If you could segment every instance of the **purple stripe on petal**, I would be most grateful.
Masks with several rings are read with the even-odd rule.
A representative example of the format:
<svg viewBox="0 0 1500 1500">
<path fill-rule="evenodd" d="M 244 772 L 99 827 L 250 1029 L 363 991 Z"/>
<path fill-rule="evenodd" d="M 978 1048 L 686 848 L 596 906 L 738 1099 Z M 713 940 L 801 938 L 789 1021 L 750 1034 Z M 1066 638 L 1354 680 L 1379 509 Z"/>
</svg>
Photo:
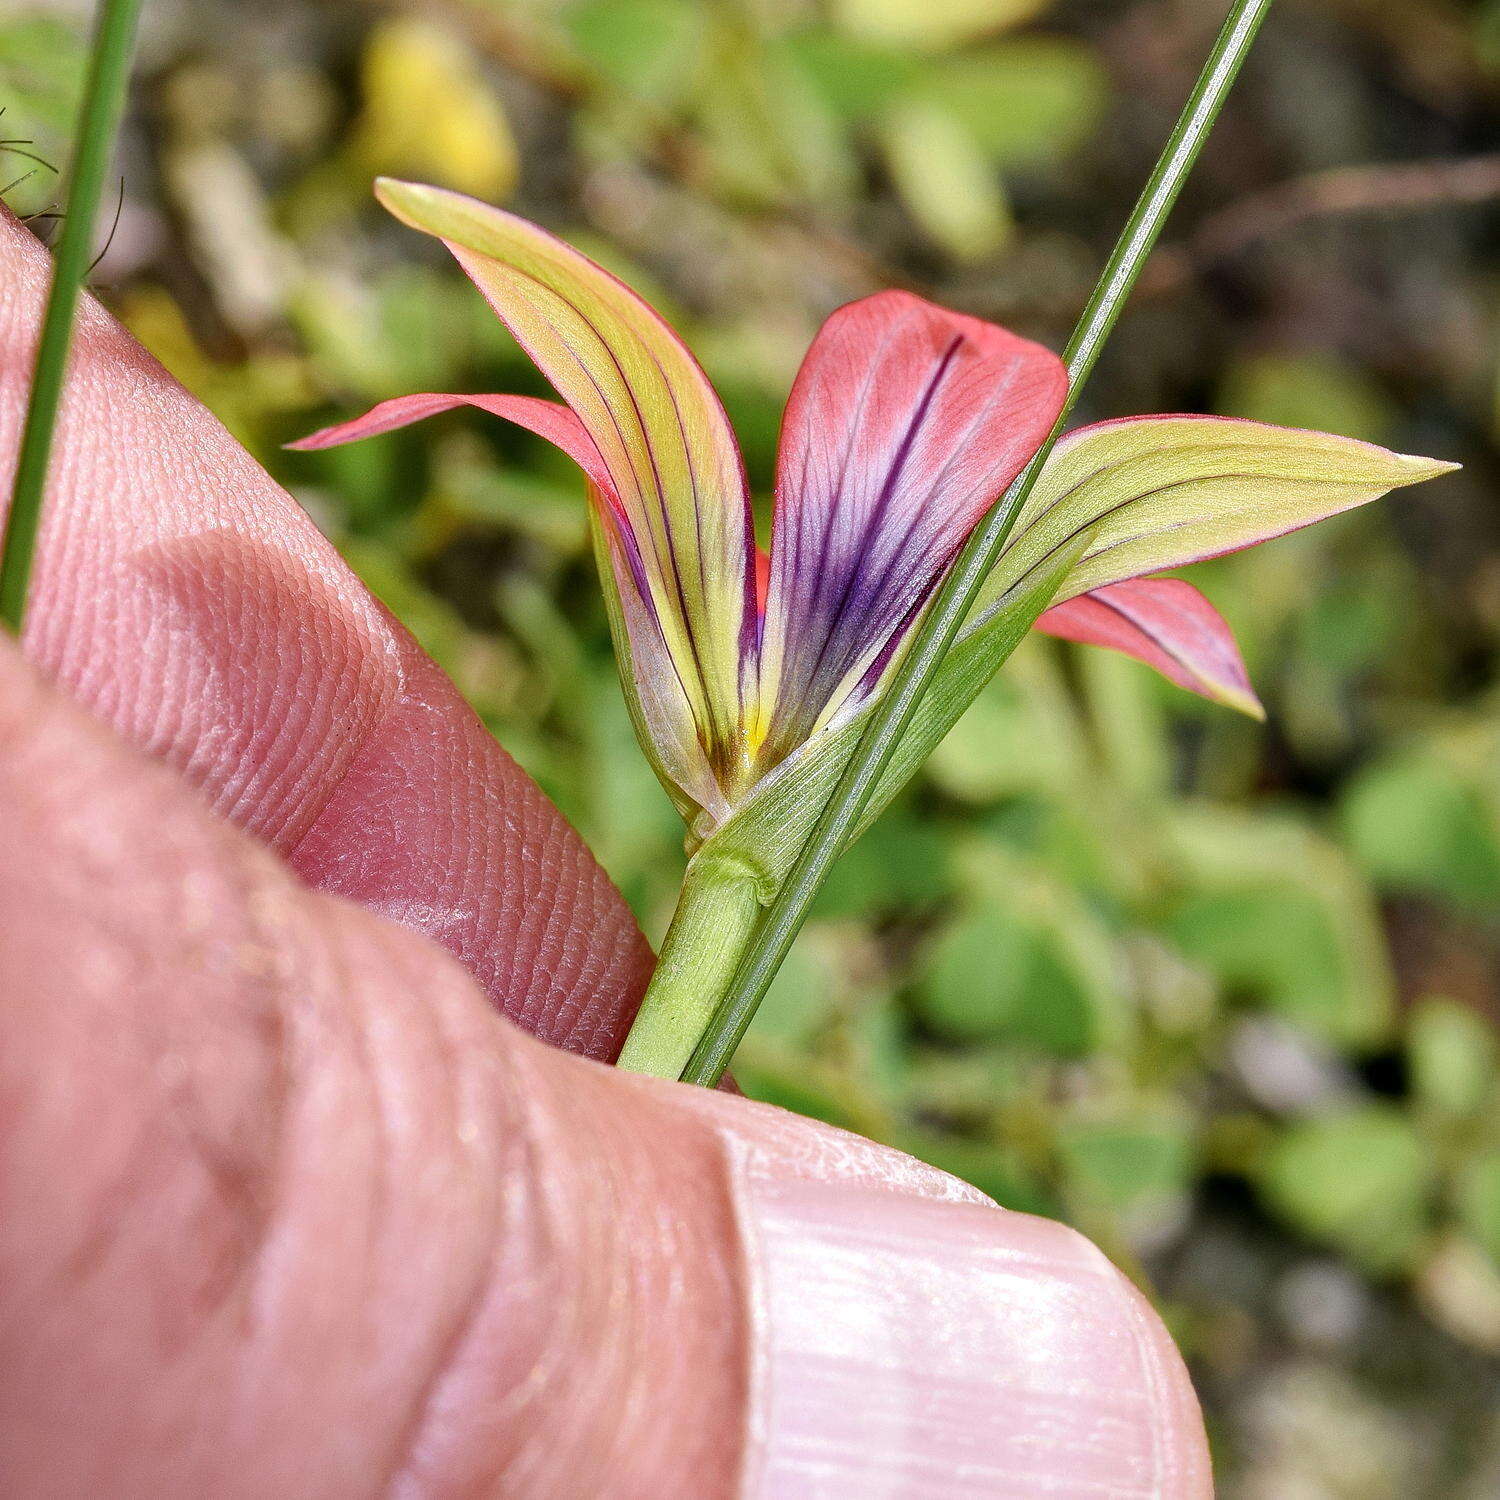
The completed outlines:
<svg viewBox="0 0 1500 1500">
<path fill-rule="evenodd" d="M 991 324 L 952 313 L 903 292 L 886 292 L 842 308 L 824 325 L 797 378 L 783 425 L 761 666 L 761 722 L 770 716 L 762 763 L 774 763 L 876 680 L 969 531 L 1039 447 L 1059 412 L 1067 384 L 1063 364 L 1050 352 Z"/>
</svg>

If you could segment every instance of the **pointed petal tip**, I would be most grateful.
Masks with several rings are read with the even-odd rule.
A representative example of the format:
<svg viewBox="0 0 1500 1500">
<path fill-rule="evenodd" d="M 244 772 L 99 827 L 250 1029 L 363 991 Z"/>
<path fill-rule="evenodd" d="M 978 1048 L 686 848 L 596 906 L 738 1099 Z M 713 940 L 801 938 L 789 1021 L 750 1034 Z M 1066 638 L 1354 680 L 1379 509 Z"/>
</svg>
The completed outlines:
<svg viewBox="0 0 1500 1500">
<path fill-rule="evenodd" d="M 286 451 L 315 451 L 336 445 L 338 439 L 333 436 L 337 431 L 340 423 L 313 431 L 301 438 L 283 443 L 281 447 Z"/>
<path fill-rule="evenodd" d="M 297 439 L 285 442 L 281 445 L 284 451 L 306 452 L 319 451 L 343 445 L 367 434 L 363 431 L 351 430 L 360 427 L 360 420 L 333 423 L 312 431 Z"/>
<path fill-rule="evenodd" d="M 377 176 L 373 184 L 373 192 L 378 202 L 397 217 L 407 222 L 409 213 L 431 195 L 443 191 L 427 185 L 388 176 Z"/>
<path fill-rule="evenodd" d="M 1243 714 L 1260 723 L 1266 723 L 1268 716 L 1265 707 L 1253 690 L 1248 687 L 1242 688 L 1216 684 L 1211 693 L 1212 698 L 1220 704 Z"/>
<path fill-rule="evenodd" d="M 497 230 L 504 234 L 516 234 L 556 244 L 582 259 L 586 259 L 536 224 L 482 199 L 455 190 L 389 177 L 377 177 L 372 188 L 377 201 L 401 223 L 441 240 L 463 261 L 460 249 L 494 256 L 496 248 L 489 240 Z"/>
<path fill-rule="evenodd" d="M 1264 723 L 1267 713 L 1254 691 L 1229 625 L 1203 594 L 1182 579 L 1148 576 L 1111 584 L 1051 607 L 1036 621 L 1040 631 L 1067 640 L 1117 651 L 1148 664 L 1177 686 Z"/>
<path fill-rule="evenodd" d="M 464 242 L 464 230 L 471 237 L 479 215 L 493 215 L 502 220 L 518 222 L 515 215 L 468 194 L 427 184 L 382 176 L 375 179 L 373 189 L 376 200 L 398 220 L 409 227 L 443 240 Z"/>
<path fill-rule="evenodd" d="M 1461 470 L 1463 465 L 1457 462 L 1437 459 L 1419 455 L 1397 454 L 1396 456 L 1402 464 L 1409 467 L 1413 473 L 1413 483 L 1423 481 Z"/>
</svg>

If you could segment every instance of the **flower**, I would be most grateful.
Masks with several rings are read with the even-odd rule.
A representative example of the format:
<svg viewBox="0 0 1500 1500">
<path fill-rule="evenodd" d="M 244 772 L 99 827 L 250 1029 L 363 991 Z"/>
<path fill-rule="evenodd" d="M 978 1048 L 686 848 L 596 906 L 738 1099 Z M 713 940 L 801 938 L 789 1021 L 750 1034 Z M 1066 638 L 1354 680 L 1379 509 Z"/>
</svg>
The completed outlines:
<svg viewBox="0 0 1500 1500">
<path fill-rule="evenodd" d="M 757 550 L 743 465 L 721 402 L 686 346 L 639 296 L 584 255 L 527 221 L 454 192 L 382 179 L 376 194 L 400 220 L 441 238 L 566 404 L 517 395 L 416 395 L 397 398 L 292 446 L 313 449 L 384 432 L 458 405 L 473 405 L 538 433 L 571 456 L 587 476 L 592 527 L 625 689 L 639 737 L 659 776 L 699 838 L 721 825 L 761 787 L 877 698 L 911 629 L 968 534 L 1038 450 L 1061 413 L 1068 385 L 1062 361 L 1040 345 L 904 292 L 886 291 L 839 308 L 819 332 L 794 383 L 782 425 L 769 556 Z M 1226 419 L 1176 416 L 1101 423 L 1064 436 L 1049 459 L 960 643 L 994 626 L 1017 599 L 1035 599 L 1038 629 L 1136 655 L 1182 686 L 1258 715 L 1260 710 L 1227 624 L 1191 584 L 1149 574 L 1266 539 L 1451 467 L 1345 439 Z"/>
</svg>

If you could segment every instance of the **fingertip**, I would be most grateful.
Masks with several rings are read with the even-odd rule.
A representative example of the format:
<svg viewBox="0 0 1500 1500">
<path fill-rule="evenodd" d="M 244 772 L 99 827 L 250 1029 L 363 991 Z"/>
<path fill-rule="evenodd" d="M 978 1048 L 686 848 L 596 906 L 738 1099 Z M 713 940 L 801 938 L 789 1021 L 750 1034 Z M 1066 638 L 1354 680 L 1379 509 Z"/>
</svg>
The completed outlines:
<svg viewBox="0 0 1500 1500">
<path fill-rule="evenodd" d="M 267 844 L 311 881 L 430 935 L 465 962 L 496 1006 L 548 1040 L 607 1058 L 617 1051 L 651 969 L 651 954 L 624 900 L 553 805 L 495 741 L 458 691 L 382 608 L 293 501 L 211 415 L 91 299 L 83 298 L 56 439 L 58 466 L 39 543 L 25 638 L 30 659 L 126 740 L 169 765 L 214 809 Z M 0 219 L 0 516 L 6 500 L 5 468 L 24 418 L 26 378 L 45 300 L 47 255 L 14 220 Z M 375 414 L 292 442 L 292 449 L 321 448 L 472 399 L 431 393 L 381 404 Z M 549 402 L 507 403 L 567 438 L 572 430 Z"/>
<path fill-rule="evenodd" d="M 869 1494 L 911 1496 L 1150 1495 L 1165 1500 L 1202 1500 L 1212 1492 L 1202 1417 L 1183 1364 L 1160 1320 L 1130 1283 L 1084 1237 L 1060 1224 L 987 1206 L 884 1191 L 861 1184 L 760 1179 L 751 1189 L 765 1349 L 763 1437 L 754 1492 L 770 1498 Z"/>
</svg>

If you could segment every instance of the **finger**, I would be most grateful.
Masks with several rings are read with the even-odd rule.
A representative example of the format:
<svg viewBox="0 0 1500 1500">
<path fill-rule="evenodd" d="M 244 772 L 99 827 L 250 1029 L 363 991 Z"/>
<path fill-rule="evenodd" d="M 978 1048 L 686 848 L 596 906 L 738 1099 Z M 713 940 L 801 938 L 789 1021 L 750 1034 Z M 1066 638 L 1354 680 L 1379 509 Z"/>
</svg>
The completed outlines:
<svg viewBox="0 0 1500 1500">
<path fill-rule="evenodd" d="M 1061 1226 L 993 1209 L 971 1191 L 905 1158 L 759 1105 L 610 1071 L 532 1043 L 494 1014 L 462 970 L 419 936 L 294 882 L 262 848 L 203 812 L 174 779 L 122 747 L 0 651 L 0 819 L 29 857 L 0 863 L 0 1304 L 0 1465 L 12 1496 L 470 1496 L 947 1496 L 1206 1497 L 1209 1481 L 1201 1425 L 1183 1370 L 1159 1322 L 1099 1253 Z"/>
<path fill-rule="evenodd" d="M 94 302 L 84 299 L 58 431 L 25 637 L 32 658 L 133 743 L 177 768 L 216 808 L 285 856 L 306 878 L 429 934 L 455 953 L 508 1015 L 549 1040 L 603 1057 L 615 1054 L 650 969 L 650 954 L 622 900 L 561 816 L 500 748 L 407 633 L 379 607 L 288 495 Z M 0 495 L 7 498 L 47 276 L 47 257 L 27 231 L 0 209 Z"/>
</svg>

